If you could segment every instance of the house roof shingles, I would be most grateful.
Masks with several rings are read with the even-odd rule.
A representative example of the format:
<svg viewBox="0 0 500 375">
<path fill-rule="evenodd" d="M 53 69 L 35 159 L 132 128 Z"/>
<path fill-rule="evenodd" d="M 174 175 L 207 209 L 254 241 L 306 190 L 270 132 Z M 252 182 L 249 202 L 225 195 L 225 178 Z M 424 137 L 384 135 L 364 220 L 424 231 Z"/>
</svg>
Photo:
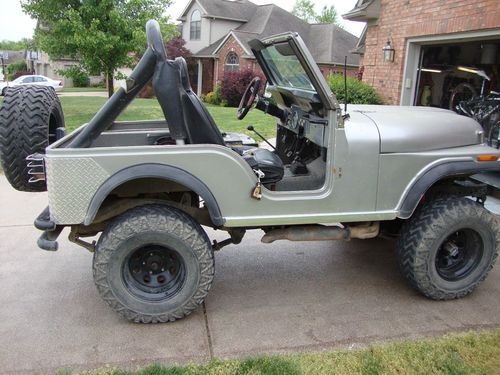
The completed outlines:
<svg viewBox="0 0 500 375">
<path fill-rule="evenodd" d="M 197 0 L 202 7 L 207 12 L 206 17 L 211 17 L 244 21 L 248 21 L 254 14 L 258 6 L 255 4 L 247 0 Z M 190 8 L 188 6 L 180 19 L 184 18 L 186 11 Z"/>
<path fill-rule="evenodd" d="M 303 38 L 317 63 L 329 63 L 344 64 L 344 55 L 348 57 L 347 61 L 348 65 L 359 65 L 359 56 L 349 53 L 357 46 L 358 38 L 334 24 L 309 24 L 274 4 L 257 6 L 253 14 L 246 23 L 231 31 L 246 50 L 251 51 L 248 42 L 253 39 L 260 39 L 288 31 L 296 32 Z M 217 49 L 227 36 L 225 36 L 207 47 L 197 52 L 195 56 L 215 56 Z M 233 2 L 225 0 L 198 0 L 204 6 L 204 2 L 223 5 L 227 8 L 232 8 Z"/>
</svg>

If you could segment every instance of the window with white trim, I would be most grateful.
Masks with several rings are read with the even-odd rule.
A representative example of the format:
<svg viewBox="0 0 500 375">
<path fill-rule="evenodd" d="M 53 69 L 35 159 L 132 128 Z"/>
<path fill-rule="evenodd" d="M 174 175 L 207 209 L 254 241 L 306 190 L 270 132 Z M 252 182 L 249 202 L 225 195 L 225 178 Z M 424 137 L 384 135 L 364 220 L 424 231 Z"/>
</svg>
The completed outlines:
<svg viewBox="0 0 500 375">
<path fill-rule="evenodd" d="M 225 71 L 233 72 L 235 71 L 239 71 L 240 66 L 239 65 L 239 60 L 238 56 L 235 52 L 231 52 L 227 55 L 225 63 Z"/>
<path fill-rule="evenodd" d="M 190 40 L 200 40 L 201 36 L 201 15 L 200 11 L 196 10 L 195 9 L 191 15 L 190 28 Z"/>
</svg>

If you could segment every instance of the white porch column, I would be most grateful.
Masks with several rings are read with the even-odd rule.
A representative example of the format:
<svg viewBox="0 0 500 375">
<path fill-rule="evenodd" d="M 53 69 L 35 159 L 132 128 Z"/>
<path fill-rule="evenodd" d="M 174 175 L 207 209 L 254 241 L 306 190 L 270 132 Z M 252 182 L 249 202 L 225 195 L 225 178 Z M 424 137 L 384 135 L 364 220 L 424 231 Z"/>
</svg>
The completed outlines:
<svg viewBox="0 0 500 375">
<path fill-rule="evenodd" d="M 197 95 L 200 96 L 201 96 L 202 92 L 202 85 L 203 81 L 202 77 L 203 71 L 203 67 L 202 63 L 200 59 L 198 59 L 198 71 L 197 90 Z"/>
</svg>

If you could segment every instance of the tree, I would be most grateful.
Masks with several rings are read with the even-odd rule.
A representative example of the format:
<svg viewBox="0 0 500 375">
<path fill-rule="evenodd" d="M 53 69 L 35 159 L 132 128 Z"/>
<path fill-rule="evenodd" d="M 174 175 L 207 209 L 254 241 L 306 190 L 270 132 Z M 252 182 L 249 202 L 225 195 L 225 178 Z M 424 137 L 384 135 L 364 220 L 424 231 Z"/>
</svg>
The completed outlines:
<svg viewBox="0 0 500 375">
<path fill-rule="evenodd" d="M 329 7 L 324 6 L 320 14 L 317 14 L 314 7 L 314 3 L 310 0 L 296 0 L 292 13 L 296 16 L 309 23 L 332 23 L 342 28 L 344 27 L 339 21 L 338 17 L 338 13 L 333 5 Z"/>
<path fill-rule="evenodd" d="M 29 49 L 33 49 L 33 43 L 32 39 L 24 38 L 19 41 L 14 41 L 4 40 L 0 41 L 0 50 L 5 50 L 20 51 Z"/>
<path fill-rule="evenodd" d="M 310 0 L 296 0 L 295 4 L 292 10 L 292 14 L 305 21 L 309 23 L 316 21 L 317 16 L 314 7 L 314 3 Z"/>
<path fill-rule="evenodd" d="M 46 52 L 53 58 L 68 57 L 80 60 L 81 65 L 88 73 L 95 74 L 105 73 L 108 85 L 108 96 L 112 95 L 114 91 L 113 82 L 114 73 L 118 68 L 126 66 L 131 67 L 136 60 L 135 55 L 142 53 L 146 45 L 145 24 L 149 19 L 157 19 L 161 26 L 164 37 L 168 40 L 176 33 L 175 26 L 168 23 L 168 17 L 164 15 L 165 10 L 173 0 L 22 0 L 22 6 L 24 11 L 32 17 L 38 19 L 38 26 L 35 32 L 35 39 L 39 47 Z"/>
<path fill-rule="evenodd" d="M 324 6 L 320 14 L 316 16 L 316 22 L 321 23 L 335 24 L 338 26 L 343 27 L 341 26 L 338 20 L 338 16 L 337 11 L 333 5 L 329 7 L 325 6 Z"/>
<path fill-rule="evenodd" d="M 182 57 L 187 58 L 191 56 L 191 52 L 187 49 L 185 47 L 186 42 L 182 37 L 178 36 L 176 36 L 169 41 L 165 44 L 167 55 L 169 59 L 174 59 L 178 57 Z"/>
</svg>

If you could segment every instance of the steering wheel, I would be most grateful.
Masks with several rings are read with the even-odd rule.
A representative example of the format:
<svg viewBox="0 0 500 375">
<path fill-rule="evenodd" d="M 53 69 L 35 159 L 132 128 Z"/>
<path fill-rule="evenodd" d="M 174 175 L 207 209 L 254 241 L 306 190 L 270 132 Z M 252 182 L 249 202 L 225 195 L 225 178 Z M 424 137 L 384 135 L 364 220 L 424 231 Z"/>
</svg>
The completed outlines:
<svg viewBox="0 0 500 375">
<path fill-rule="evenodd" d="M 261 85 L 261 81 L 259 77 L 254 77 L 247 87 L 243 95 L 238 107 L 237 113 L 237 117 L 240 121 L 244 118 L 251 108 L 256 98 L 259 91 Z"/>
<path fill-rule="evenodd" d="M 154 53 L 159 60 L 163 61 L 167 61 L 167 54 L 164 45 L 160 29 L 159 23 L 155 20 L 149 20 L 146 25 L 146 32 L 148 45 Z"/>
</svg>

